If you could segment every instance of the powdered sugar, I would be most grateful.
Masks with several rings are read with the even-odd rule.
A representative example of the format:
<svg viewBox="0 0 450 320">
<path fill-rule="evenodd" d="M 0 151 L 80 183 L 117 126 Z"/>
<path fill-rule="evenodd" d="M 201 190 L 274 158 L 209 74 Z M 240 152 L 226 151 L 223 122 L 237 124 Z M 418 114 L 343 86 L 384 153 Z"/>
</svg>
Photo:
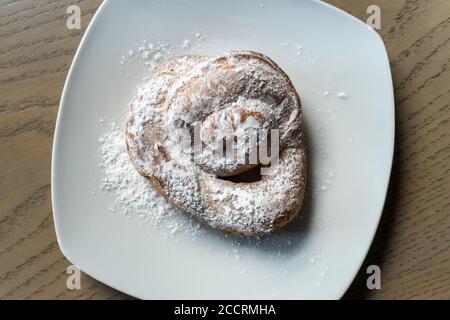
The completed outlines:
<svg viewBox="0 0 450 320">
<path fill-rule="evenodd" d="M 127 55 L 122 56 L 120 63 L 123 65 L 127 64 L 137 59 L 142 59 L 147 67 L 152 70 L 169 56 L 171 55 L 173 49 L 172 45 L 166 43 L 160 42 L 149 43 L 148 41 L 143 41 L 138 45 L 137 50 L 130 49 Z"/>
<path fill-rule="evenodd" d="M 114 200 L 111 210 L 121 212 L 129 217 L 138 216 L 146 225 L 151 225 L 156 228 L 163 227 L 167 234 L 172 234 L 181 232 L 187 237 L 194 238 L 202 231 L 198 222 L 183 216 L 156 191 L 151 183 L 145 178 L 139 175 L 131 163 L 125 147 L 125 143 L 124 128 L 112 123 L 110 129 L 99 138 L 99 165 L 104 171 L 104 175 L 101 181 L 101 190 L 113 196 Z"/>
<path fill-rule="evenodd" d="M 101 189 L 113 200 L 111 210 L 116 214 L 124 214 L 131 218 L 137 218 L 146 227 L 159 229 L 151 232 L 161 233 L 172 241 L 182 237 L 191 240 L 202 239 L 194 245 L 200 245 L 202 241 L 208 241 L 207 249 L 212 256 L 221 255 L 228 249 L 226 256 L 240 266 L 237 276 L 253 276 L 254 271 L 250 262 L 256 257 L 267 257 L 264 265 L 267 269 L 266 277 L 274 279 L 278 281 L 286 277 L 287 273 L 295 273 L 296 267 L 286 264 L 287 258 L 295 254 L 303 257 L 304 265 L 310 257 L 315 257 L 316 261 L 313 267 L 322 272 L 321 277 L 325 276 L 328 266 L 321 269 L 320 258 L 315 250 L 312 254 L 301 251 L 304 235 L 298 219 L 292 224 L 293 228 L 288 227 L 288 232 L 274 233 L 270 237 L 258 238 L 236 238 L 226 235 L 212 232 L 192 218 L 181 213 L 164 199 L 153 187 L 151 183 L 137 173 L 129 160 L 124 143 L 124 129 L 122 121 L 110 126 L 102 125 L 106 131 L 99 139 L 99 161 L 103 171 L 103 177 L 101 181 Z M 144 61 L 149 70 L 167 59 L 169 53 L 175 47 L 183 47 L 179 43 L 171 47 L 155 41 L 153 44 L 145 43 L 151 47 L 156 48 L 154 54 L 142 52 L 137 48 L 133 48 L 133 56 L 126 55 L 127 61 L 135 60 Z M 142 95 L 144 99 L 158 99 L 159 95 L 152 96 L 148 94 L 148 88 L 139 87 L 136 94 Z M 142 118 L 141 123 L 146 121 L 150 118 L 157 119 L 158 114 L 149 114 L 148 111 L 141 114 Z M 224 218 L 230 221 L 237 219 L 237 210 L 230 210 Z M 218 202 L 223 201 L 233 194 L 225 191 L 216 195 Z M 262 207 L 266 206 L 265 194 L 261 192 L 261 197 L 257 197 Z M 289 119 L 290 123 L 296 118 L 298 114 L 292 113 Z M 244 204 L 237 202 L 237 209 Z M 104 115 L 108 124 L 111 119 Z M 106 122 L 102 119 L 98 119 L 101 124 Z M 160 50 L 161 46 L 168 50 Z M 125 105 L 122 110 L 128 110 Z M 274 290 L 274 296 L 279 291 Z M 247 104 L 252 101 L 243 101 Z M 285 183 L 283 178 L 280 183 Z M 245 195 L 250 195 L 246 190 Z M 182 183 L 178 187 L 182 189 Z M 322 280 L 318 280 L 318 286 Z M 125 70 L 130 67 L 124 66 Z"/>
<path fill-rule="evenodd" d="M 137 44 L 125 54 L 121 58 L 120 63 L 123 65 L 127 65 L 133 62 L 138 61 L 142 62 L 149 71 L 153 71 L 153 69 L 163 62 L 169 57 L 174 55 L 173 53 L 177 51 L 178 47 L 185 51 L 191 51 L 200 52 L 204 51 L 204 42 L 209 39 L 208 35 L 203 32 L 195 32 L 192 36 L 182 40 L 180 44 L 164 42 L 162 39 L 151 42 L 144 40 Z"/>
<path fill-rule="evenodd" d="M 131 160 L 139 172 L 157 182 L 161 191 L 178 207 L 209 225 L 226 232 L 243 235 L 266 234 L 283 225 L 296 215 L 302 199 L 305 181 L 304 153 L 302 140 L 300 103 L 288 78 L 262 55 L 244 51 L 211 57 L 201 56 L 178 57 L 170 60 L 155 71 L 155 76 L 138 91 L 131 104 L 126 136 Z M 175 132 L 215 114 L 214 127 L 221 129 L 233 127 L 219 123 L 228 107 L 240 112 L 232 113 L 240 123 L 233 128 L 246 130 L 247 124 L 240 115 L 261 113 L 262 120 L 271 128 L 279 128 L 283 150 L 273 175 L 254 184 L 234 183 L 217 178 L 220 162 L 208 162 L 209 171 L 186 160 L 191 158 L 177 152 L 178 136 L 173 136 Z M 222 84 L 228 86 L 225 91 L 219 89 Z M 197 83 L 195 90 L 190 86 L 193 82 Z M 269 119 L 265 120 L 264 113 L 268 113 Z M 193 102 L 192 95 L 199 96 Z M 292 140 L 292 132 L 298 133 Z M 221 137 L 216 131 L 215 138 Z M 234 171 L 233 167 L 226 172 Z"/>
<path fill-rule="evenodd" d="M 339 92 L 337 96 L 339 97 L 337 98 L 344 99 L 344 100 L 347 99 L 348 96 L 347 95 L 345 92 Z"/>
</svg>

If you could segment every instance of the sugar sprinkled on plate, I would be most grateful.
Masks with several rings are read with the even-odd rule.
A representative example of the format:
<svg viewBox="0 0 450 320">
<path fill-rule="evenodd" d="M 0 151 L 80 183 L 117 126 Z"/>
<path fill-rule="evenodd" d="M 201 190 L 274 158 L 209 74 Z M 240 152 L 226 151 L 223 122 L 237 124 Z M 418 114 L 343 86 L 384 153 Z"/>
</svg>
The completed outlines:
<svg viewBox="0 0 450 320">
<path fill-rule="evenodd" d="M 129 160 L 124 141 L 124 128 L 113 123 L 110 129 L 99 138 L 99 153 L 100 165 L 105 172 L 101 181 L 101 190 L 113 197 L 113 203 L 110 209 L 116 213 L 122 213 L 127 216 L 141 219 L 143 226 L 149 225 L 162 231 L 165 239 L 170 239 L 181 236 L 195 241 L 201 234 L 205 234 L 207 229 L 195 220 L 178 212 L 178 210 L 166 201 L 153 187 L 150 182 L 138 174 Z M 274 254 L 270 256 L 274 262 L 284 258 L 284 252 L 288 252 L 301 244 L 304 240 L 304 235 L 292 234 L 274 234 L 266 238 L 234 238 L 227 235 L 217 235 L 228 243 L 225 255 L 245 266 L 249 252 L 249 248 L 260 250 L 271 250 Z M 205 48 L 200 44 L 209 37 L 203 33 L 198 32 L 177 44 L 170 44 L 159 41 L 143 41 L 136 47 L 125 53 L 120 62 L 123 66 L 133 61 L 143 63 L 150 71 L 169 57 L 179 48 L 195 52 L 202 52 Z M 303 47 L 298 45 L 293 48 L 299 55 L 302 51 Z M 290 47 L 289 42 L 283 42 L 280 47 L 286 48 Z M 318 265 L 317 256 L 313 256 L 312 263 Z M 206 249 L 212 254 L 215 250 L 211 246 Z M 241 269 L 243 274 L 248 273 L 248 269 Z M 332 181 L 333 173 L 325 183 Z M 284 273 L 280 271 L 281 275 L 288 274 L 285 268 Z"/>
<path fill-rule="evenodd" d="M 129 159 L 125 145 L 124 129 L 119 127 L 116 123 L 112 123 L 110 129 L 99 138 L 99 165 L 104 171 L 104 175 L 101 181 L 100 189 L 105 192 L 113 196 L 114 202 L 110 209 L 113 212 L 119 211 L 129 217 L 136 216 L 140 218 L 146 224 L 153 225 L 153 227 L 158 228 L 163 225 L 168 234 L 172 235 L 178 233 L 182 233 L 189 238 L 195 239 L 204 229 L 198 228 L 199 222 L 183 216 L 156 191 L 148 180 L 137 173 Z"/>
<path fill-rule="evenodd" d="M 348 96 L 347 95 L 345 92 L 339 92 L 338 95 L 339 98 L 342 99 L 347 99 Z"/>
</svg>

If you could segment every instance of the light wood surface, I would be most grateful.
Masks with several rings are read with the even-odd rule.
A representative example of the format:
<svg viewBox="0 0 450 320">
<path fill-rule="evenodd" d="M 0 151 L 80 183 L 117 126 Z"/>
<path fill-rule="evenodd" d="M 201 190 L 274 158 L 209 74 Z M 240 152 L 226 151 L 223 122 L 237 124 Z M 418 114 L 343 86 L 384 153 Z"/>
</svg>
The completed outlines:
<svg viewBox="0 0 450 320">
<path fill-rule="evenodd" d="M 387 201 L 380 226 L 368 257 L 345 298 L 396 299 L 450 299 L 450 97 L 450 1 L 438 0 L 328 0 L 333 4 L 365 21 L 368 16 L 365 9 L 372 4 L 380 5 L 382 27 L 379 31 L 385 42 L 390 58 L 394 80 L 396 99 L 396 146 L 393 170 Z M 100 0 L 16 0 L 0 0 L 0 299 L 26 298 L 31 299 L 53 298 L 68 299 L 117 299 L 130 298 L 82 274 L 81 290 L 67 290 L 65 269 L 71 264 L 61 254 L 56 241 L 52 216 L 50 189 L 51 150 L 54 127 L 62 88 L 75 51 L 90 20 L 101 2 Z M 82 12 L 82 30 L 68 30 L 65 24 L 66 10 L 70 4 L 80 5 Z M 381 266 L 382 290 L 367 290 L 366 285 L 366 269 L 371 263 Z"/>
</svg>

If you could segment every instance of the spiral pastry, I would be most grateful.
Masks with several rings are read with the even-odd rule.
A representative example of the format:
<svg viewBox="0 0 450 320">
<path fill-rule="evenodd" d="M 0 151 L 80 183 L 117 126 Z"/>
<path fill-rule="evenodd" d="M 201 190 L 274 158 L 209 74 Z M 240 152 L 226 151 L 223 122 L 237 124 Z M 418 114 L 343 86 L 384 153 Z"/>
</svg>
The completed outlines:
<svg viewBox="0 0 450 320">
<path fill-rule="evenodd" d="M 138 90 L 131 104 L 126 126 L 126 145 L 131 160 L 138 172 L 149 179 L 158 191 L 183 212 L 188 213 L 212 227 L 231 234 L 247 236 L 267 234 L 282 227 L 296 216 L 302 204 L 306 182 L 306 157 L 302 126 L 302 118 L 300 98 L 287 75 L 269 58 L 259 53 L 248 51 L 239 51 L 212 57 L 193 55 L 172 58 L 156 69 L 151 80 Z M 256 162 L 249 161 L 250 150 L 261 149 L 263 138 L 255 139 L 256 146 L 251 144 L 246 137 L 251 133 L 271 132 L 277 128 L 279 152 L 276 163 L 270 163 L 270 174 L 262 175 L 259 180 L 250 182 L 233 182 L 231 177 L 247 172 L 255 167 L 265 167 L 269 164 L 257 157 Z M 179 148 L 185 132 L 201 140 L 201 150 Z M 223 150 L 225 140 L 234 142 L 228 150 Z"/>
</svg>

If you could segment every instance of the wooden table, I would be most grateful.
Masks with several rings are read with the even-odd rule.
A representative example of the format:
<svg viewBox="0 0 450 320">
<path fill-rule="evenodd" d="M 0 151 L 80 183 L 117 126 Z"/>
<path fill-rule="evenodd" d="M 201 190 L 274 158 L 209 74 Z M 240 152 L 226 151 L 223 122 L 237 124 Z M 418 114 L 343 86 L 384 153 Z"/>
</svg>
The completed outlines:
<svg viewBox="0 0 450 320">
<path fill-rule="evenodd" d="M 388 197 L 380 226 L 369 254 L 345 298 L 396 299 L 450 299 L 450 85 L 450 1 L 436 0 L 328 0 L 333 4 L 366 21 L 368 5 L 375 4 L 381 8 L 381 28 L 379 32 L 385 41 L 391 62 L 396 94 L 396 150 Z M 0 0 L 0 299 L 24 298 L 31 299 L 49 298 L 78 299 L 121 299 L 129 297 L 83 275 L 81 281 L 83 289 L 70 291 L 66 287 L 68 261 L 62 256 L 56 241 L 51 210 L 50 183 L 51 149 L 54 128 L 61 92 L 72 59 L 87 25 L 101 2 L 100 0 Z M 68 30 L 66 26 L 66 8 L 72 4 L 80 5 L 82 12 L 82 30 Z M 382 289 L 369 291 L 366 287 L 366 269 L 371 263 L 381 266 Z"/>
</svg>

